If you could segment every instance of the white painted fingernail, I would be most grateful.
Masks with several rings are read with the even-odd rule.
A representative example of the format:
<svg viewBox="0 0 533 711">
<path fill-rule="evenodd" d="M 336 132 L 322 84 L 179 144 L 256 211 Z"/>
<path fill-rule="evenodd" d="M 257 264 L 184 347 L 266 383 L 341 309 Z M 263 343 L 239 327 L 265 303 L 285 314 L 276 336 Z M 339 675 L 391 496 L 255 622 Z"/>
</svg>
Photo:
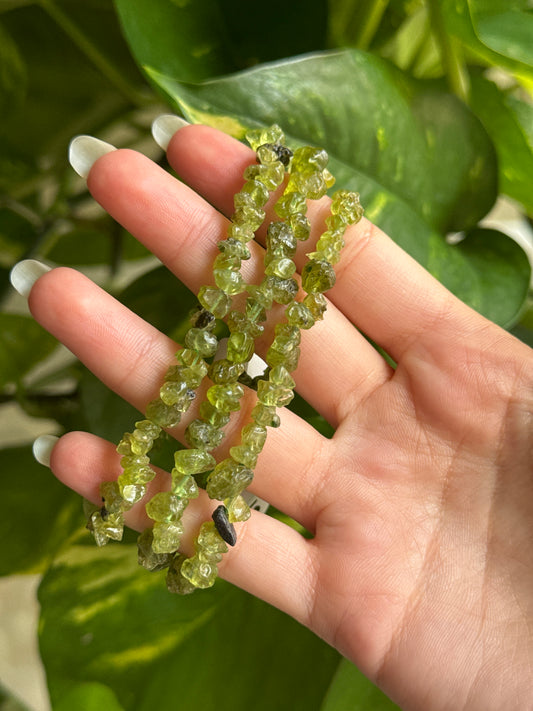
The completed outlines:
<svg viewBox="0 0 533 711">
<path fill-rule="evenodd" d="M 98 158 L 117 149 L 113 145 L 91 136 L 85 135 L 75 137 L 70 143 L 68 153 L 69 161 L 74 170 L 83 178 L 87 178 L 91 168 Z"/>
<path fill-rule="evenodd" d="M 10 273 L 10 280 L 12 285 L 18 293 L 27 298 L 28 298 L 32 288 L 37 279 L 45 273 L 50 271 L 50 267 L 37 260 L 31 259 L 27 259 L 15 264 Z"/>
<path fill-rule="evenodd" d="M 156 142 L 162 149 L 166 151 L 171 139 L 176 132 L 183 127 L 189 125 L 187 121 L 180 117 L 172 114 L 163 114 L 154 120 L 151 128 L 153 137 Z"/>
<path fill-rule="evenodd" d="M 52 451 L 59 438 L 57 436 L 49 435 L 42 435 L 35 440 L 32 448 L 34 457 L 36 461 L 45 466 L 50 468 L 50 459 Z"/>
</svg>

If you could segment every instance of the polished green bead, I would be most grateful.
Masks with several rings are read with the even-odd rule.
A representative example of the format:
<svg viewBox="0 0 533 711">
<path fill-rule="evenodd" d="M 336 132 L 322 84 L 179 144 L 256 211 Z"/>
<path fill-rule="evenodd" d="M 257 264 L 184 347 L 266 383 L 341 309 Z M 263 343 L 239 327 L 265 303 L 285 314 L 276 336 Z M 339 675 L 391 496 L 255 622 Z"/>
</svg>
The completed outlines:
<svg viewBox="0 0 533 711">
<path fill-rule="evenodd" d="M 146 416 L 152 421 L 162 428 L 168 428 L 173 427 L 180 422 L 182 415 L 182 411 L 173 406 L 169 406 L 164 403 L 158 398 L 149 403 L 146 409 Z"/>
<path fill-rule="evenodd" d="M 248 296 L 245 306 L 245 315 L 247 320 L 255 325 L 255 332 L 250 330 L 251 336 L 257 337 L 263 331 L 263 327 L 258 325 L 259 323 L 265 321 L 267 317 L 266 311 L 262 304 L 254 298 Z"/>
<path fill-rule="evenodd" d="M 253 478 L 253 471 L 241 464 L 235 461 L 231 458 L 227 458 L 218 464 L 208 477 L 206 489 L 209 496 L 214 499 L 223 500 L 237 495 L 249 485 Z"/>
<path fill-rule="evenodd" d="M 317 261 L 313 260 L 309 260 L 305 265 L 302 272 L 302 285 L 305 291 L 309 293 L 314 293 L 318 292 L 322 293 L 333 287 L 336 279 L 333 267 L 326 260 Z"/>
<path fill-rule="evenodd" d="M 221 252 L 220 254 L 215 257 L 213 264 L 213 269 L 218 270 L 227 270 L 236 271 L 240 268 L 242 260 L 237 256 L 231 255 L 225 252 Z"/>
<path fill-rule="evenodd" d="M 260 426 L 276 428 L 280 426 L 280 419 L 275 406 L 268 406 L 260 402 L 257 402 L 252 411 L 251 415 L 255 423 Z"/>
<path fill-rule="evenodd" d="M 294 234 L 295 238 L 299 241 L 305 241 L 309 238 L 311 227 L 309 220 L 304 214 L 300 213 L 289 215 L 288 222 Z"/>
<path fill-rule="evenodd" d="M 130 506 L 131 506 L 140 501 L 145 496 L 147 488 L 146 484 L 129 474 L 123 474 L 118 477 L 118 482 L 121 495 L 125 502 Z"/>
<path fill-rule="evenodd" d="M 232 217 L 232 221 L 236 223 L 247 227 L 255 232 L 262 224 L 265 218 L 265 213 L 262 209 L 250 206 L 243 206 L 238 207 L 235 211 Z"/>
<path fill-rule="evenodd" d="M 230 362 L 227 358 L 213 361 L 209 368 L 209 377 L 214 384 L 224 384 L 234 382 L 236 382 L 245 370 L 245 365 L 241 363 Z"/>
<path fill-rule="evenodd" d="M 326 194 L 328 188 L 325 180 L 321 172 L 318 171 L 300 176 L 300 180 L 298 182 L 298 190 L 305 195 L 306 199 L 318 200 Z"/>
<path fill-rule="evenodd" d="M 114 514 L 121 513 L 129 508 L 129 505 L 124 500 L 121 494 L 120 488 L 117 481 L 108 481 L 102 483 L 99 489 L 106 511 Z"/>
<path fill-rule="evenodd" d="M 198 294 L 198 299 L 201 305 L 213 313 L 218 318 L 224 318 L 227 314 L 231 307 L 231 300 L 230 296 L 219 288 L 211 286 L 202 286 Z"/>
<path fill-rule="evenodd" d="M 253 240 L 255 236 L 255 232 L 251 226 L 242 223 L 232 222 L 228 227 L 228 238 L 236 239 L 244 244 Z"/>
<path fill-rule="evenodd" d="M 228 510 L 228 520 L 232 523 L 239 522 L 243 522 L 249 519 L 251 514 L 250 508 L 242 496 L 240 495 L 230 499 L 225 502 Z"/>
<path fill-rule="evenodd" d="M 239 193 L 237 193 L 235 197 L 240 196 L 249 196 L 254 206 L 261 208 L 266 204 L 270 196 L 270 193 L 266 186 L 261 182 L 253 179 L 247 181 L 241 189 Z M 238 206 L 237 201 L 234 206 Z"/>
<path fill-rule="evenodd" d="M 195 591 L 196 587 L 182 575 L 181 570 L 183 563 L 188 559 L 182 554 L 176 554 L 171 560 L 166 577 L 166 585 L 169 592 L 184 595 L 189 594 Z"/>
<path fill-rule="evenodd" d="M 103 507 L 92 514 L 86 526 L 92 533 L 98 546 L 102 546 L 107 544 L 109 540 L 114 540 L 118 541 L 122 540 L 124 524 L 122 512 L 110 513 Z"/>
<path fill-rule="evenodd" d="M 217 246 L 220 252 L 228 256 L 237 258 L 240 260 L 250 260 L 251 254 L 245 243 L 234 238 L 228 238 L 218 242 Z"/>
<path fill-rule="evenodd" d="M 186 508 L 187 500 L 179 497 L 169 491 L 163 491 L 155 494 L 146 505 L 145 509 L 148 516 L 153 520 L 157 522 L 165 522 L 178 521 Z"/>
<path fill-rule="evenodd" d="M 268 163 L 261 165 L 252 165 L 247 168 L 244 173 L 244 179 L 254 179 L 263 183 L 268 190 L 272 192 L 278 188 L 283 182 L 285 174 L 285 168 L 282 163 L 276 160 L 276 162 Z"/>
<path fill-rule="evenodd" d="M 185 438 L 189 445 L 194 448 L 204 449 L 209 451 L 217 447 L 222 441 L 224 434 L 220 429 L 209 423 L 199 419 L 195 419 L 190 422 L 185 431 Z"/>
<path fill-rule="evenodd" d="M 160 398 L 165 405 L 172 406 L 184 412 L 189 408 L 191 402 L 195 397 L 196 393 L 183 381 L 181 382 L 165 382 L 160 389 Z"/>
<path fill-rule="evenodd" d="M 245 363 L 249 361 L 254 351 L 254 339 L 249 333 L 235 332 L 230 334 L 227 344 L 227 359 L 232 362 L 239 363 Z"/>
<path fill-rule="evenodd" d="M 218 347 L 218 340 L 215 335 L 203 329 L 193 327 L 189 329 L 185 336 L 185 343 L 186 347 L 197 351 L 200 356 L 205 357 L 213 356 L 216 352 Z"/>
<path fill-rule="evenodd" d="M 287 257 L 277 257 L 269 261 L 265 269 L 265 273 L 270 276 L 276 276 L 282 279 L 288 279 L 296 272 L 296 266 L 293 260 Z"/>
<path fill-rule="evenodd" d="M 181 575 L 192 584 L 195 588 L 204 589 L 211 587 L 215 583 L 217 576 L 217 568 L 216 563 L 212 562 L 202 561 L 196 556 L 185 560 L 181 566 Z"/>
<path fill-rule="evenodd" d="M 290 371 L 292 371 L 296 369 L 298 365 L 300 354 L 300 350 L 297 346 L 289 351 L 278 350 L 272 345 L 268 350 L 265 359 L 268 365 L 272 367 L 282 365 Z"/>
<path fill-rule="evenodd" d="M 279 349 L 287 351 L 291 350 L 300 344 L 301 340 L 300 332 L 298 328 L 286 323 L 278 323 L 275 327 L 275 337 L 272 343 Z"/>
<path fill-rule="evenodd" d="M 257 453 L 261 452 L 266 441 L 267 435 L 267 431 L 265 426 L 259 425 L 256 421 L 245 425 L 241 432 L 241 442 Z"/>
<path fill-rule="evenodd" d="M 360 197 L 358 193 L 345 190 L 338 190 L 333 194 L 330 208 L 333 215 L 338 215 L 348 224 L 354 224 L 362 218 L 364 212 L 360 202 Z"/>
<path fill-rule="evenodd" d="M 263 309 L 270 309 L 273 301 L 272 290 L 265 282 L 259 285 L 248 285 L 247 290 L 250 298 L 257 302 Z M 258 319 L 262 321 L 266 319 Z"/>
<path fill-rule="evenodd" d="M 153 526 L 153 538 L 152 545 L 153 551 L 157 554 L 171 554 L 178 550 L 183 532 L 183 523 L 179 522 L 155 522 Z"/>
<path fill-rule="evenodd" d="M 228 549 L 226 544 L 219 534 L 213 521 L 205 521 L 201 526 L 196 541 L 197 546 L 206 557 L 210 557 L 213 559 L 221 560 L 220 554 L 226 553 Z"/>
<path fill-rule="evenodd" d="M 292 400 L 294 396 L 293 391 L 283 387 L 275 385 L 267 381 L 259 381 L 257 391 L 260 402 L 271 406 L 282 407 L 288 405 Z"/>
<path fill-rule="evenodd" d="M 326 151 L 322 148 L 306 146 L 295 148 L 292 164 L 292 170 L 295 172 L 309 172 L 322 171 L 328 165 L 329 157 Z"/>
<path fill-rule="evenodd" d="M 199 412 L 202 419 L 218 428 L 222 428 L 229 422 L 230 418 L 229 411 L 222 411 L 208 400 L 201 403 Z"/>
<path fill-rule="evenodd" d="M 141 420 L 135 423 L 136 430 L 142 431 L 148 436 L 153 439 L 155 439 L 159 436 L 161 432 L 161 428 L 156 424 L 147 419 Z"/>
<path fill-rule="evenodd" d="M 210 403 L 223 412 L 228 412 L 240 410 L 240 401 L 244 394 L 244 388 L 238 383 L 229 383 L 227 384 L 217 384 L 210 387 L 207 392 L 207 397 Z"/>
<path fill-rule="evenodd" d="M 152 528 L 146 528 L 139 536 L 137 540 L 138 560 L 139 565 L 150 571 L 155 571 L 162 570 L 168 567 L 171 561 L 171 556 L 168 554 L 161 554 L 155 553 L 152 547 L 153 537 Z"/>
<path fill-rule="evenodd" d="M 257 463 L 258 453 L 254 451 L 248 446 L 242 444 L 240 445 L 236 445 L 230 448 L 229 453 L 232 458 L 246 467 L 250 469 L 254 469 Z"/>
<path fill-rule="evenodd" d="M 323 316 L 327 309 L 327 301 L 326 297 L 322 294 L 317 292 L 318 293 L 313 293 L 307 294 L 303 300 L 303 302 L 307 307 L 311 313 L 315 321 L 320 320 L 324 317 Z"/>
<path fill-rule="evenodd" d="M 254 338 L 259 337 L 265 328 L 248 317 L 247 313 L 243 313 L 239 311 L 231 311 L 226 321 L 230 332 L 238 332 L 250 334 Z M 260 307 L 257 315 L 261 315 L 264 311 Z"/>
<path fill-rule="evenodd" d="M 246 133 L 246 139 L 255 152 L 262 145 L 266 143 L 272 143 L 274 144 L 279 143 L 283 145 L 285 142 L 285 137 L 283 131 L 276 123 L 271 126 L 266 128 L 252 129 Z"/>
<path fill-rule="evenodd" d="M 172 481 L 171 488 L 172 493 L 181 498 L 187 500 L 197 498 L 199 494 L 198 486 L 193 476 L 183 474 L 174 467 L 171 472 L 171 477 Z"/>
<path fill-rule="evenodd" d="M 153 439 L 149 437 L 143 437 L 135 438 L 134 433 L 125 433 L 116 448 L 117 453 L 124 455 L 143 455 L 150 451 L 153 444 Z"/>
<path fill-rule="evenodd" d="M 293 231 L 290 226 L 283 222 L 275 221 L 269 224 L 266 236 L 266 242 L 267 250 L 272 251 L 280 248 L 285 256 L 292 256 L 295 254 L 297 246 L 297 241 Z"/>
<path fill-rule="evenodd" d="M 177 365 L 173 365 L 169 367 L 165 375 L 165 381 L 175 381 L 173 382 L 183 381 L 190 388 L 197 389 L 202 382 L 207 373 L 207 365 L 203 359 L 200 360 L 197 353 L 198 362 L 190 366 Z"/>
<path fill-rule="evenodd" d="M 288 323 L 294 326 L 304 330 L 311 328 L 314 324 L 315 320 L 309 308 L 303 303 L 294 302 L 288 306 L 285 313 Z"/>
<path fill-rule="evenodd" d="M 269 373 L 269 381 L 274 384 L 287 388 L 293 389 L 296 384 L 290 373 L 286 367 L 282 366 L 276 366 L 271 369 Z"/>
<path fill-rule="evenodd" d="M 298 284 L 294 278 L 283 279 L 277 276 L 269 276 L 265 278 L 266 286 L 272 294 L 273 300 L 281 304 L 288 304 L 292 302 L 296 296 L 299 289 Z"/>
<path fill-rule="evenodd" d="M 291 192 L 285 193 L 279 198 L 274 207 L 276 214 L 283 218 L 287 218 L 292 214 L 305 212 L 307 206 L 305 197 L 302 193 L 295 191 Z"/>
<path fill-rule="evenodd" d="M 228 295 L 234 295 L 244 291 L 246 287 L 244 280 L 240 272 L 229 269 L 215 269 L 213 272 L 214 279 L 217 286 Z"/>
<path fill-rule="evenodd" d="M 175 468 L 184 475 L 194 475 L 211 469 L 216 465 L 216 461 L 212 455 L 202 449 L 184 449 L 176 451 L 174 455 Z"/>
</svg>

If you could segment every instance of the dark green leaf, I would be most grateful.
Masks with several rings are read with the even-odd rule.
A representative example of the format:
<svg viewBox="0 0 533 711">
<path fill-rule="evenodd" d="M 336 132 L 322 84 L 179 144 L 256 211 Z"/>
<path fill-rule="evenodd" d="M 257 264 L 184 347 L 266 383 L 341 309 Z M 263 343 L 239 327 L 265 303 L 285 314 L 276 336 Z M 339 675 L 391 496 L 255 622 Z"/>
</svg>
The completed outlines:
<svg viewBox="0 0 533 711">
<path fill-rule="evenodd" d="M 0 207 L 0 264 L 5 267 L 12 267 L 14 263 L 22 258 L 30 250 L 36 239 L 36 227 L 25 213 L 24 207 L 20 205 L 21 209 L 19 211 L 6 207 Z"/>
<path fill-rule="evenodd" d="M 210 123 L 241 139 L 249 125 L 279 123 L 293 141 L 318 143 L 326 148 L 332 157 L 363 179 L 369 178 L 397 196 L 417 211 L 428 224 L 438 229 L 462 229 L 473 225 L 492 207 L 496 194 L 496 164 L 493 150 L 484 130 L 472 114 L 454 97 L 442 89 L 440 83 L 413 81 L 379 58 L 363 52 L 350 50 L 324 53 L 272 64 L 199 85 L 186 85 L 150 69 L 152 76 L 168 94 L 170 100 L 193 121 Z"/>
<path fill-rule="evenodd" d="M 531 3 L 527 0 L 472 0 L 468 0 L 473 24 L 477 35 L 481 41 L 488 47 L 502 55 L 528 66 L 533 70 L 533 17 Z"/>
<path fill-rule="evenodd" d="M 157 708 L 178 708 L 182 711 L 272 711 L 283 700 L 285 707 L 299 711 L 317 711 L 339 660 L 338 654 L 304 628 L 278 611 L 221 581 L 213 589 L 182 598 L 166 592 L 163 573 L 149 573 L 137 567 L 135 546 L 112 545 L 98 550 L 89 542 L 71 548 L 59 557 L 44 578 L 39 593 L 41 605 L 40 642 L 53 704 L 81 682 L 98 682 L 111 687 L 125 711 L 151 711 Z"/>
<path fill-rule="evenodd" d="M 53 245 L 45 254 L 47 259 L 62 265 L 92 265 L 109 263 L 111 258 L 111 242 L 110 235 L 104 231 L 79 228 L 56 236 L 53 240 Z"/>
<path fill-rule="evenodd" d="M 15 42 L 2 23 L 0 25 L 0 115 L 3 116 L 13 112 L 18 107 L 20 107 L 26 90 L 26 67 Z"/>
<path fill-rule="evenodd" d="M 301 5 L 283 0 L 270 0 L 268 5 L 241 0 L 138 0 L 133 3 L 128 0 L 114 0 L 123 28 L 125 36 L 140 67 L 153 67 L 164 73 L 184 81 L 199 81 L 231 72 L 257 63 L 324 48 L 326 39 L 327 19 L 327 0 L 307 0 L 303 17 Z"/>
<path fill-rule="evenodd" d="M 159 267 L 146 273 L 129 285 L 118 297 L 125 305 L 161 331 L 179 340 L 189 326 L 189 312 L 197 306 L 197 298 L 179 280 L 164 267 Z"/>
<path fill-rule="evenodd" d="M 62 697 L 54 707 L 54 711 L 123 711 L 123 707 L 119 703 L 113 691 L 108 687 L 102 684 L 101 683 L 83 683 L 75 686 L 69 690 L 66 695 Z"/>
<path fill-rule="evenodd" d="M 52 352 L 57 345 L 57 341 L 29 316 L 1 313 L 0 318 L 0 389 L 9 383 L 17 383 L 34 366 Z"/>
<path fill-rule="evenodd" d="M 484 0 L 441 0 L 441 6 L 447 32 L 461 41 L 474 55 L 491 65 L 499 66 L 511 72 L 533 78 L 532 47 L 531 38 L 533 18 L 530 13 L 525 12 L 527 0 L 518 0 L 511 2 L 507 0 L 493 0 L 489 3 Z"/>
<path fill-rule="evenodd" d="M 523 117 L 533 124 L 533 109 L 528 105 L 503 93 L 493 82 L 477 77 L 472 80 L 471 106 L 481 120 L 496 146 L 499 162 L 500 187 L 503 192 L 524 205 L 527 211 L 533 215 L 533 198 L 530 183 L 533 172 L 533 146 L 528 139 L 526 128 L 528 121 L 522 122 Z"/>
<path fill-rule="evenodd" d="M 235 69 L 227 41 L 223 31 L 224 21 L 220 11 L 219 4 L 216 0 L 178 0 L 171 2 L 160 0 L 137 0 L 133 3 L 129 0 L 114 0 L 125 36 L 138 63 L 142 67 L 146 65 L 160 67 L 162 72 L 178 76 L 186 81 L 198 81 L 214 75 L 226 73 Z"/>
<path fill-rule="evenodd" d="M 413 82 L 371 55 L 351 50 L 300 58 L 290 62 L 274 64 L 199 85 L 186 85 L 157 74 L 157 78 L 177 106 L 193 120 L 214 125 L 242 139 L 248 126 L 279 122 L 289 135 L 291 143 L 308 142 L 323 145 L 330 153 L 332 170 L 337 178 L 337 186 L 359 191 L 368 216 L 458 296 L 491 318 L 496 314 L 502 323 L 511 325 L 523 302 L 523 293 L 515 285 L 522 282 L 522 271 L 513 275 L 512 270 L 522 260 L 515 260 L 503 269 L 497 287 L 483 275 L 492 272 L 499 253 L 495 243 L 489 239 L 478 256 L 447 244 L 436 228 L 455 229 L 471 227 L 491 207 L 496 194 L 496 163 L 494 153 L 485 131 L 474 116 L 457 100 L 433 82 Z M 505 282 L 509 288 L 503 298 L 501 288 Z"/>
<path fill-rule="evenodd" d="M 400 711 L 398 707 L 376 687 L 370 683 L 366 677 L 351 663 L 344 658 L 339 665 L 320 711 L 368 711 Z"/>
<path fill-rule="evenodd" d="M 36 462 L 29 446 L 5 449 L 0 451 L 0 470 L 2 474 L 2 497 L 4 514 L 0 519 L 0 539 L 4 542 L 0 551 L 0 575 L 7 575 L 15 573 L 33 573 L 43 571 L 59 548 L 63 545 L 71 532 L 80 525 L 82 513 L 81 501 L 79 497 L 54 478 L 49 470 Z"/>
<path fill-rule="evenodd" d="M 475 270 L 471 277 L 477 281 L 477 293 L 480 300 L 472 304 L 474 308 L 483 313 L 489 318 L 507 328 L 511 327 L 519 317 L 528 293 L 531 274 L 531 266 L 525 253 L 515 241 L 500 232 L 490 229 L 476 229 L 469 232 L 457 248 L 468 260 Z M 513 313 L 510 308 L 513 304 L 517 310 Z"/>
</svg>

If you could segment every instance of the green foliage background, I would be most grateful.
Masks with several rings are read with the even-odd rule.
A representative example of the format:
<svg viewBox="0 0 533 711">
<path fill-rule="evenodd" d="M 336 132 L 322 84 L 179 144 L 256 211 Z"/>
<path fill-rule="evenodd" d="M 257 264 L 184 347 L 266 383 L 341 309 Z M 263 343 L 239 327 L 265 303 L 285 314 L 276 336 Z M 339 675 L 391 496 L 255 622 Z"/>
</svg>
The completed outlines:
<svg viewBox="0 0 533 711">
<path fill-rule="evenodd" d="M 529 262 L 521 249 L 504 234 L 478 225 L 502 193 L 512 199 L 528 219 L 533 215 L 530 177 L 533 173 L 533 14 L 529 0 L 307 0 L 306 4 L 272 0 L 268 3 L 235 0 L 0 0 L 0 404 L 55 423 L 56 433 L 83 428 L 116 441 L 136 415 L 74 359 L 57 359 L 57 345 L 13 299 L 7 275 L 15 262 L 28 257 L 80 268 L 152 323 L 179 340 L 192 296 L 160 267 L 136 241 L 93 204 L 82 181 L 73 174 L 65 159 L 69 139 L 77 133 L 88 133 L 122 146 L 137 148 L 164 164 L 164 157 L 149 138 L 150 120 L 169 109 L 242 138 L 247 127 L 280 122 L 293 144 L 311 142 L 328 148 L 338 186 L 360 190 L 368 215 L 461 298 L 532 345 L 533 321 Z M 42 572 L 40 646 L 54 709 L 142 710 L 168 706 L 184 710 L 289 708 L 295 710 L 394 709 L 394 705 L 333 650 L 286 616 L 223 582 L 210 591 L 180 600 L 168 594 L 160 577 L 137 569 L 133 542 L 97 551 L 84 530 L 80 501 L 34 463 L 29 444 L 0 450 L 3 505 L 1 575 Z M 327 425 L 299 399 L 294 406 L 320 429 Z M 1 693 L 0 709 L 20 707 Z M 464 238 L 453 246 L 445 236 L 459 231 Z M 176 317 L 176 303 L 186 304 Z"/>
</svg>

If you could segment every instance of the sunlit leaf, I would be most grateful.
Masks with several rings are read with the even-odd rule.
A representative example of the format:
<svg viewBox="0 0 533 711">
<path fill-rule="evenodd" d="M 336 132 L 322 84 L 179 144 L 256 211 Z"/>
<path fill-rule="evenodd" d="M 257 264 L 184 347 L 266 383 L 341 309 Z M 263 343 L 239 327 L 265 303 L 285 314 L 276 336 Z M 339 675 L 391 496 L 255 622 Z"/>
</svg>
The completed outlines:
<svg viewBox="0 0 533 711">
<path fill-rule="evenodd" d="M 496 147 L 499 161 L 500 188 L 505 194 L 523 204 L 529 214 L 533 215 L 533 195 L 531 189 L 531 177 L 533 173 L 533 146 L 527 134 L 528 130 L 533 130 L 533 108 L 524 102 L 508 96 L 493 83 L 478 77 L 472 81 L 471 104 L 491 137 Z"/>
<path fill-rule="evenodd" d="M 71 688 L 54 706 L 54 711 L 97 711 L 123 711 L 123 707 L 119 703 L 114 693 L 109 687 L 102 684 L 101 683 L 82 683 Z"/>
<path fill-rule="evenodd" d="M 317 711 L 339 660 L 338 654 L 303 627 L 278 611 L 219 580 L 214 589 L 180 598 L 167 592 L 163 573 L 149 573 L 137 566 L 135 548 L 124 544 L 98 549 L 88 540 L 86 545 L 74 546 L 60 556 L 43 580 L 39 593 L 41 606 L 40 643 L 53 704 L 81 682 L 97 682 L 111 687 L 125 711 L 146 711 L 179 705 L 180 711 L 268 711 L 279 706 L 280 700 L 294 711 Z"/>
</svg>

